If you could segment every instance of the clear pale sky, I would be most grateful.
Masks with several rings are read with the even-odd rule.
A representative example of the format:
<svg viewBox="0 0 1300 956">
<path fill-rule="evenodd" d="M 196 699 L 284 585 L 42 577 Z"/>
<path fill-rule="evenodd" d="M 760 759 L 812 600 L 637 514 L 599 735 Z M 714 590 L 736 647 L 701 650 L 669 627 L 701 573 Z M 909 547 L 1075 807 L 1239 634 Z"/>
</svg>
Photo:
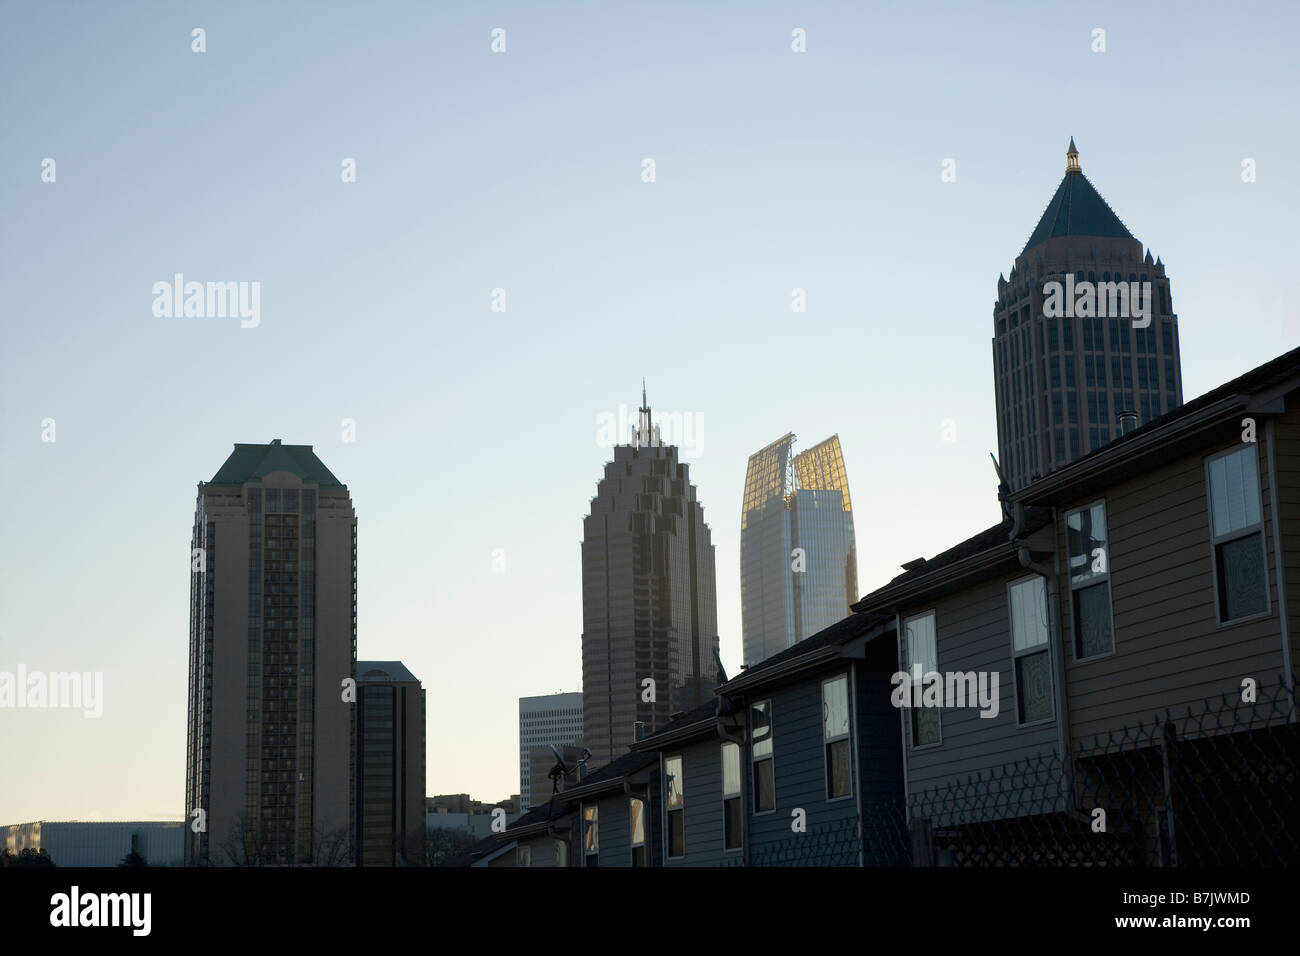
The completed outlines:
<svg viewBox="0 0 1300 956">
<path fill-rule="evenodd" d="M 840 434 L 855 507 L 861 591 L 883 585 L 905 560 L 934 554 L 997 521 L 991 312 L 999 273 L 1008 271 L 1062 177 L 1071 134 L 1087 175 L 1133 233 L 1166 263 L 1181 331 L 1184 392 L 1189 399 L 1300 343 L 1297 184 L 1300 16 L 1294 4 L 1146 4 L 394 3 L 34 4 L 0 5 L 0 669 L 103 671 L 103 717 L 72 711 L 0 710 L 0 821 L 179 818 L 184 809 L 190 533 L 197 481 L 211 479 L 236 442 L 308 443 L 351 491 L 359 522 L 359 657 L 403 660 L 428 690 L 428 791 L 498 800 L 518 790 L 517 697 L 580 688 L 580 525 L 610 452 L 599 444 L 599 417 L 637 406 L 644 375 L 654 412 L 691 415 L 697 447 L 690 472 L 714 535 L 722 658 L 733 674 L 740 661 L 739 510 L 747 455 L 790 430 L 801 447 Z M 260 326 L 244 330 L 236 318 L 155 318 L 151 286 L 180 272 L 189 280 L 261 282 Z M 191 53 L 192 28 L 205 28 L 207 53 Z M 506 29 L 506 53 L 489 51 L 494 27 Z M 806 289 L 807 313 L 791 312 L 793 288 Z M 340 182 L 343 159 L 356 159 L 357 182 Z M 956 159 L 957 182 L 940 182 L 943 159 Z M 793 28 L 806 30 L 807 53 L 791 52 Z M 1257 183 L 1242 183 L 1242 159 L 1256 160 Z M 492 289 L 506 290 L 506 312 L 491 312 Z M 1092 53 L 1094 27 L 1106 29 L 1106 52 Z M 356 420 L 356 442 L 342 442 L 342 419 Z M 56 160 L 56 182 L 41 182 L 44 158 Z M 656 161 L 656 182 L 641 181 L 644 158 Z M 56 442 L 41 441 L 45 418 L 56 420 Z M 948 417 L 958 440 L 940 441 Z"/>
</svg>

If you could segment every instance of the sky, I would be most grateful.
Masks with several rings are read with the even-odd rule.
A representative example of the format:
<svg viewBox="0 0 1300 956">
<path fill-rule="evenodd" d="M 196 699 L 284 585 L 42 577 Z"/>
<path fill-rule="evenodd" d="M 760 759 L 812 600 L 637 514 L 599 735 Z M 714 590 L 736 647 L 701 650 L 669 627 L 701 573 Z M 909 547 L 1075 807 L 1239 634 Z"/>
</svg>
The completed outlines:
<svg viewBox="0 0 1300 956">
<path fill-rule="evenodd" d="M 581 688 L 581 523 L 610 454 L 607 421 L 635 413 L 644 376 L 655 418 L 690 423 L 686 460 L 715 543 L 721 660 L 733 675 L 740 663 L 739 516 L 747 456 L 789 431 L 803 448 L 839 434 L 854 505 L 861 593 L 884 585 L 906 560 L 935 554 L 999 520 L 991 340 L 995 293 L 1059 184 L 1071 135 L 1086 174 L 1131 232 L 1166 263 L 1180 331 L 1186 400 L 1300 344 L 1297 178 L 1300 7 L 1293 4 L 1017 3 L 30 3 L 5 0 L 0 18 L 0 670 L 102 672 L 102 712 L 0 708 L 0 821 L 181 819 L 184 801 L 190 539 L 197 482 L 212 479 L 236 443 L 309 444 L 350 491 L 358 518 L 359 658 L 403 661 L 427 689 L 427 791 L 497 801 L 518 791 L 518 697 Z M 153 286 L 181 273 L 187 281 L 260 283 L 257 325 L 233 317 L 157 316 Z"/>
</svg>

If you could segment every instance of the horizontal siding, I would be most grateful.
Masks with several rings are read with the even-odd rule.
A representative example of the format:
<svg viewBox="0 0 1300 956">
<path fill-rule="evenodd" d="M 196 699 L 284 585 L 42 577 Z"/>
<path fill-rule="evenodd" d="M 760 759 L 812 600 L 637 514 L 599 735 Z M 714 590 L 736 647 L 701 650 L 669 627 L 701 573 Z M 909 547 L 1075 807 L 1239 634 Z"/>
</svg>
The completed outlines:
<svg viewBox="0 0 1300 956">
<path fill-rule="evenodd" d="M 975 775 L 986 781 L 994 771 L 1005 771 L 1009 765 L 1027 761 L 1035 768 L 1056 766 L 1053 757 L 1057 749 L 1059 732 L 1056 720 L 1018 728 L 1007 588 L 1010 582 L 1027 577 L 1026 571 L 989 581 L 942 598 L 932 604 L 905 609 L 902 619 L 934 608 L 936 620 L 937 663 L 939 672 L 985 672 L 998 675 L 998 715 L 990 718 L 981 717 L 979 708 L 945 708 L 941 715 L 941 744 L 918 749 L 910 747 L 910 727 L 903 739 L 907 740 L 907 792 L 910 804 L 928 806 L 937 799 L 935 791 L 966 782 Z M 910 722 L 910 708 L 900 709 L 905 729 Z M 979 788 L 965 787 L 973 795 Z M 1043 804 L 1045 812 L 1056 805 Z"/>
<path fill-rule="evenodd" d="M 1216 621 L 1209 515 L 1205 479 L 1205 457 L 1240 446 L 1239 429 L 1225 429 L 1224 440 L 1206 450 L 1059 509 L 1056 530 L 1062 576 L 1058 604 L 1071 739 L 1089 744 L 1097 738 L 1151 721 L 1155 713 L 1178 712 L 1239 689 L 1242 677 L 1253 677 L 1262 685 L 1275 684 L 1282 667 L 1267 465 L 1262 438 L 1258 445 L 1261 499 L 1269 584 L 1270 616 L 1222 627 Z M 1075 662 L 1072 610 L 1067 575 L 1065 514 L 1101 498 L 1106 501 L 1108 546 L 1115 652 L 1112 656 Z"/>
<path fill-rule="evenodd" d="M 850 670 L 847 660 L 841 665 L 771 692 L 775 797 L 776 811 L 751 816 L 751 853 L 760 859 L 764 851 L 776 845 L 799 846 L 793 841 L 809 836 L 839 833 L 847 821 L 856 821 L 857 805 L 853 796 L 833 802 L 827 802 L 821 692 L 821 680 Z M 792 829 L 793 813 L 797 808 L 805 811 L 806 833 L 797 835 Z M 812 855 L 807 861 L 809 865 L 825 862 Z M 856 781 L 857 756 L 855 752 L 853 774 Z M 754 695 L 753 700 L 763 699 L 761 695 Z"/>
<path fill-rule="evenodd" d="M 890 678 L 897 669 L 897 648 L 894 634 L 889 632 L 867 644 L 864 658 L 855 663 L 856 681 L 855 693 L 859 798 L 864 859 L 867 866 L 905 865 L 909 859 L 909 848 L 906 839 L 906 819 L 899 714 L 890 699 Z"/>
<path fill-rule="evenodd" d="M 631 867 L 630 844 L 630 817 L 627 794 L 620 792 L 616 795 L 603 797 L 597 802 L 598 810 L 598 858 L 600 867 Z M 578 847 L 582 846 L 580 832 Z M 585 800 L 582 806 L 588 806 Z"/>
<path fill-rule="evenodd" d="M 1294 393 L 1288 397 L 1285 411 L 1275 423 L 1275 446 L 1279 520 L 1282 549 L 1292 668 L 1300 671 L 1300 397 Z"/>
<path fill-rule="evenodd" d="M 543 867 L 554 867 L 558 865 L 558 855 L 555 845 L 555 838 L 548 836 L 541 836 L 524 841 L 519 841 L 521 846 L 526 845 L 530 848 L 531 853 L 530 866 L 534 868 Z"/>
<path fill-rule="evenodd" d="M 663 855 L 668 866 L 715 866 L 740 855 L 738 851 L 724 854 L 724 815 L 721 791 L 721 740 L 715 738 L 678 750 L 663 751 L 663 760 L 680 755 L 683 760 L 685 857 L 668 859 L 666 842 Z M 668 811 L 664 800 L 664 813 Z M 664 833 L 669 833 L 665 824 Z"/>
</svg>

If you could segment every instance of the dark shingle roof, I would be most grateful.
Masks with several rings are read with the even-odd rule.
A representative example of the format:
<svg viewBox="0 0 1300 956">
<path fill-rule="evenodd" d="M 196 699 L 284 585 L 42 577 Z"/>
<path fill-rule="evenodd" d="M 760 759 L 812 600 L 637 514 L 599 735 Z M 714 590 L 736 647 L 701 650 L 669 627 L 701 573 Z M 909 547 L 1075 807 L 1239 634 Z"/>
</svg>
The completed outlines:
<svg viewBox="0 0 1300 956">
<path fill-rule="evenodd" d="M 684 728 L 707 721 L 713 721 L 718 713 L 720 700 L 715 698 L 705 702 L 690 710 L 685 712 L 662 727 L 649 734 L 640 741 L 635 742 L 633 746 L 639 748 L 644 744 L 653 748 L 654 741 Z"/>
<path fill-rule="evenodd" d="M 855 612 L 831 626 L 740 672 L 735 678 L 748 677 L 793 659 L 826 647 L 842 645 L 865 633 L 876 624 L 890 619 L 893 615 L 874 612 Z"/>
<path fill-rule="evenodd" d="M 1100 454 L 1109 452 L 1116 446 L 1136 439 L 1231 396 L 1259 392 L 1279 384 L 1300 374 L 1300 347 L 1273 359 L 1212 390 L 1157 417 L 1126 434 L 1120 436 L 1064 466 L 1071 468 L 1081 462 L 1087 462 Z M 1031 494 L 1034 487 L 1033 482 L 1016 495 Z"/>
<path fill-rule="evenodd" d="M 1132 235 L 1081 171 L 1071 171 L 1066 173 L 1022 252 L 1051 238 L 1066 236 L 1110 237 L 1134 239 Z"/>
<path fill-rule="evenodd" d="M 1013 518 L 1007 517 L 997 524 L 986 529 L 893 578 L 888 584 L 865 596 L 852 606 L 856 609 L 868 610 L 874 603 L 873 598 L 882 592 L 896 588 L 999 546 L 1006 546 L 1010 555 L 1010 536 L 1014 526 Z M 1025 507 L 1020 533 L 1025 534 L 1036 530 L 1051 522 L 1053 516 L 1049 507 Z"/>
<path fill-rule="evenodd" d="M 212 479 L 210 484 L 240 485 L 253 478 L 261 478 L 275 471 L 287 471 L 305 480 L 314 482 L 322 487 L 345 487 L 318 458 L 310 445 L 285 445 L 276 440 L 266 444 L 234 444 L 234 450 Z"/>
</svg>

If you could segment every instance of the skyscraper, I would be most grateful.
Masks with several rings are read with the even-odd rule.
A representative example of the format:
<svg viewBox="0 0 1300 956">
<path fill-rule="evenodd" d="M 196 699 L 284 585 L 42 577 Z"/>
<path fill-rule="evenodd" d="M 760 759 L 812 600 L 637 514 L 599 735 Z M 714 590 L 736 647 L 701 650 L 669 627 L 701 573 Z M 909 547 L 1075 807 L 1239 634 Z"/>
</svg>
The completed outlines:
<svg viewBox="0 0 1300 956">
<path fill-rule="evenodd" d="M 848 616 L 850 604 L 857 600 L 857 569 L 852 507 L 842 453 L 837 434 L 792 457 L 795 434 L 786 435 L 749 457 L 742 511 L 741 550 L 742 621 L 745 664 L 755 664 Z"/>
<path fill-rule="evenodd" d="M 1180 351 L 1177 319 L 1163 262 L 1146 253 L 1081 171 L 1078 152 L 1071 138 L 1065 175 L 1007 278 L 1000 276 L 995 306 L 993 347 L 1000 466 L 1013 490 L 1111 441 L 1123 428 L 1143 424 L 1182 403 Z"/>
<path fill-rule="evenodd" d="M 583 696 L 581 691 L 519 698 L 520 787 L 521 807 L 525 812 L 532 804 L 533 799 L 543 800 L 550 796 L 550 787 L 538 793 L 533 786 L 534 768 L 544 764 L 542 780 L 556 761 L 549 747 L 580 744 L 583 732 Z"/>
<path fill-rule="evenodd" d="M 186 813 L 192 824 L 186 834 L 186 864 L 259 863 L 352 863 L 354 804 L 354 705 L 343 700 L 343 681 L 353 676 L 356 653 L 356 520 L 349 492 L 307 446 L 283 445 L 278 439 L 266 445 L 239 444 L 210 482 L 199 483 L 192 540 Z M 202 832 L 193 832 L 197 820 L 207 823 Z"/>
<path fill-rule="evenodd" d="M 584 522 L 582 549 L 583 601 L 583 741 L 592 753 L 590 765 L 594 770 L 622 754 L 635 736 L 638 721 L 650 732 L 667 722 L 671 714 L 694 707 L 712 696 L 718 646 L 714 546 L 685 463 L 678 462 L 678 448 L 661 442 L 658 426 L 653 425 L 643 388 L 643 402 L 630 444 L 616 446 Z"/>
<path fill-rule="evenodd" d="M 425 693 L 418 679 L 399 661 L 359 661 L 356 665 L 357 696 L 356 819 L 358 866 L 423 865 L 425 825 Z"/>
</svg>

